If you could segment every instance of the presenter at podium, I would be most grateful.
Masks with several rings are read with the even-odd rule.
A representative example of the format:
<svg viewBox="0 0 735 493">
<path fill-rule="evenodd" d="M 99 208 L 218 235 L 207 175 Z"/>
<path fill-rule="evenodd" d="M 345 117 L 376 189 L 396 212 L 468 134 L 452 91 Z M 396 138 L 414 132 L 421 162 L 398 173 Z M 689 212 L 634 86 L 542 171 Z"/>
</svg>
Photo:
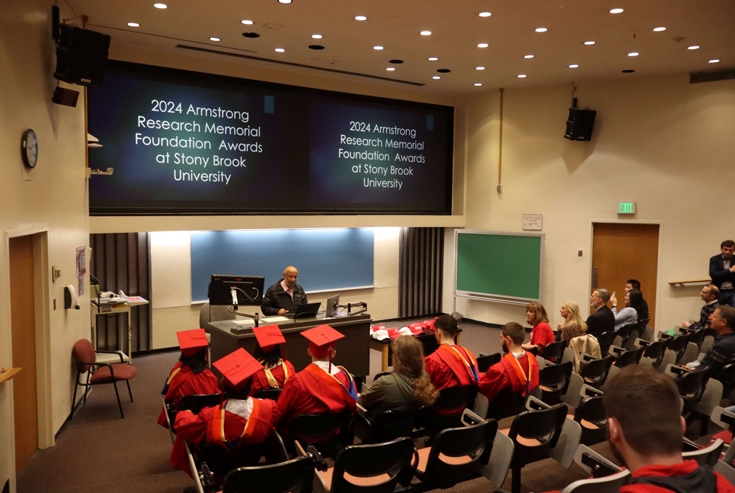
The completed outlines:
<svg viewBox="0 0 735 493">
<path fill-rule="evenodd" d="M 294 312 L 296 307 L 300 305 L 307 304 L 307 297 L 302 287 L 296 283 L 298 276 L 298 270 L 292 266 L 287 266 L 283 273 L 283 278 L 273 285 L 269 287 L 263 299 L 261 308 L 264 316 L 284 315 L 290 312 Z"/>
</svg>

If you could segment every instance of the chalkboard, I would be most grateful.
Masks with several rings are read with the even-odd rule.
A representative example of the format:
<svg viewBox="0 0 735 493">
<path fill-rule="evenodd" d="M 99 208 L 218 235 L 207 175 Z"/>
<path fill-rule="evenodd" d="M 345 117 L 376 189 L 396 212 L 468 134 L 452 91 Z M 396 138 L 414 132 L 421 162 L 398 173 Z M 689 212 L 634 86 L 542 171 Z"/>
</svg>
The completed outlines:
<svg viewBox="0 0 735 493">
<path fill-rule="evenodd" d="M 538 301 L 540 297 L 544 240 L 544 234 L 532 233 L 507 233 L 476 231 L 462 231 L 456 230 L 455 235 L 456 277 L 455 296 L 466 297 L 476 297 L 507 302 L 519 302 Z"/>
<path fill-rule="evenodd" d="M 374 259 L 374 231 L 370 228 L 349 229 L 331 228 L 327 229 L 311 229 L 193 232 L 191 238 L 192 302 L 206 301 L 208 285 L 212 274 L 223 274 L 265 276 L 266 288 L 281 279 L 284 268 L 290 265 L 296 266 L 299 271 L 298 283 L 308 292 L 373 287 Z"/>
</svg>

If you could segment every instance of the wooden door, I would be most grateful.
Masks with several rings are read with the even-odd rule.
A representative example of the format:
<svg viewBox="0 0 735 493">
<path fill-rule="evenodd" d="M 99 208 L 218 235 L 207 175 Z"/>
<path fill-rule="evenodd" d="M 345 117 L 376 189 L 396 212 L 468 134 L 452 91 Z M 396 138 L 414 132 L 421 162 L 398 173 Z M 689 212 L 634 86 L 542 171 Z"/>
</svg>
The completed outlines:
<svg viewBox="0 0 735 493">
<path fill-rule="evenodd" d="M 619 309 L 624 306 L 625 283 L 629 279 L 636 279 L 640 281 L 642 294 L 648 304 L 650 317 L 649 325 L 655 329 L 655 314 L 656 302 L 659 226 L 654 224 L 600 223 L 594 223 L 593 228 L 593 253 L 592 288 L 603 288 L 616 293 Z"/>
<path fill-rule="evenodd" d="M 11 239 L 9 243 L 11 304 L 12 363 L 14 367 L 20 367 L 21 371 L 13 378 L 14 399 L 14 418 L 16 474 L 20 473 L 38 448 L 38 429 L 36 375 L 36 351 L 34 293 L 33 240 L 31 235 Z"/>
</svg>

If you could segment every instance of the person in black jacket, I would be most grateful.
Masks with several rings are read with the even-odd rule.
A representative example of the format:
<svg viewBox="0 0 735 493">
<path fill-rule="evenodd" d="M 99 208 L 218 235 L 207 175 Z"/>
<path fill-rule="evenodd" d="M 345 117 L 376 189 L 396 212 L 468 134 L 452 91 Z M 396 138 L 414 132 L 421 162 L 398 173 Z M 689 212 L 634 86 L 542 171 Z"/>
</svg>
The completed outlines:
<svg viewBox="0 0 735 493">
<path fill-rule="evenodd" d="M 269 287 L 263 299 L 261 307 L 262 311 L 265 316 L 280 315 L 295 311 L 295 307 L 308 303 L 307 297 L 302 287 L 296 283 L 298 276 L 298 270 L 292 266 L 287 266 L 283 273 L 283 278 L 273 285 Z"/>
<path fill-rule="evenodd" d="M 593 291 L 590 300 L 591 305 L 594 310 L 590 315 L 586 321 L 588 328 L 587 333 L 597 338 L 602 334 L 609 331 L 613 331 L 615 326 L 615 316 L 607 305 L 610 298 L 609 292 L 605 289 L 598 289 Z"/>
<path fill-rule="evenodd" d="M 714 285 L 719 289 L 720 293 L 719 301 L 720 305 L 726 304 L 735 307 L 735 261 L 732 254 L 735 253 L 735 241 L 731 240 L 726 240 L 721 243 L 721 254 L 711 257 L 709 265 L 709 274 Z"/>
</svg>

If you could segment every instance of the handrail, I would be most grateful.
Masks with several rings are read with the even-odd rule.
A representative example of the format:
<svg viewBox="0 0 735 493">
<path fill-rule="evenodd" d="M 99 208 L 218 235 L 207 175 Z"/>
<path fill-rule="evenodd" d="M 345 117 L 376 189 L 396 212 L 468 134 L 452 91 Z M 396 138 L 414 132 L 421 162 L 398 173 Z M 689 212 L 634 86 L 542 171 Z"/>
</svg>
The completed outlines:
<svg viewBox="0 0 735 493">
<path fill-rule="evenodd" d="M 672 281 L 668 283 L 668 284 L 675 287 L 675 286 L 679 286 L 683 287 L 690 284 L 708 284 L 712 281 L 709 279 L 703 279 L 701 280 L 694 280 Z"/>
<path fill-rule="evenodd" d="M 12 378 L 16 374 L 21 371 L 21 368 L 4 368 L 0 369 L 0 383 L 1 383 Z"/>
</svg>

